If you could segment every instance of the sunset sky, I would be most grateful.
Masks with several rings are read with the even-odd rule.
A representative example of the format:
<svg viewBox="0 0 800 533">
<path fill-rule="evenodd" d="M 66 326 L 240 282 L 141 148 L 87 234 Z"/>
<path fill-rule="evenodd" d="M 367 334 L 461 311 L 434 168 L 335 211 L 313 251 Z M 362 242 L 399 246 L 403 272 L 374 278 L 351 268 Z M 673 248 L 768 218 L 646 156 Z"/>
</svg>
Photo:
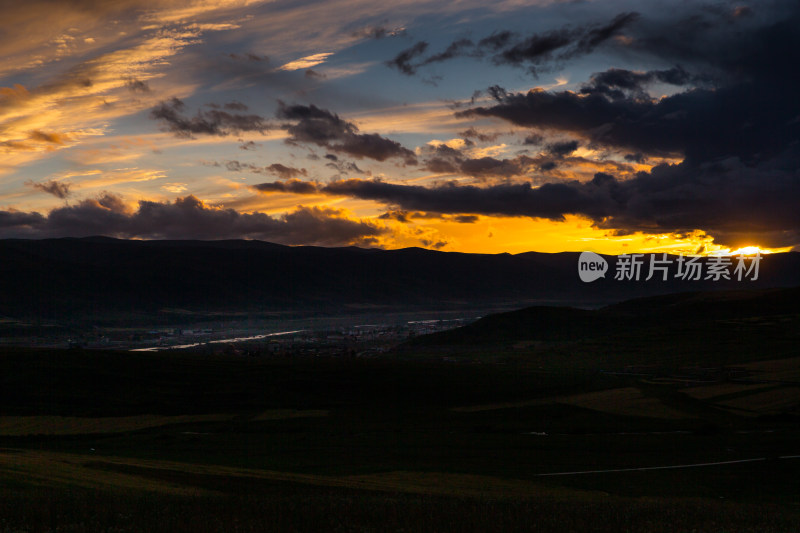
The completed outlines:
<svg viewBox="0 0 800 533">
<path fill-rule="evenodd" d="M 99 235 L 140 239 L 260 239 L 284 244 L 397 248 L 411 246 L 461 252 L 592 251 L 611 254 L 638 251 L 702 253 L 751 245 L 773 250 L 800 249 L 800 5 L 796 0 L 747 2 L 632 1 L 457 1 L 33 0 L 4 5 L 0 27 L 0 237 L 32 238 Z"/>
</svg>

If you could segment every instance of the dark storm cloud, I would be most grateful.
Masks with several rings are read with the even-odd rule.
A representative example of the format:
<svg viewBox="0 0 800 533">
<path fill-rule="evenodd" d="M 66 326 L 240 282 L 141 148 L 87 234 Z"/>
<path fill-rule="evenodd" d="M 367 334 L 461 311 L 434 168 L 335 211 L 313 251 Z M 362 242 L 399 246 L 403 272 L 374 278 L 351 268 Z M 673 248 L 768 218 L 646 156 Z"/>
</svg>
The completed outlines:
<svg viewBox="0 0 800 533">
<path fill-rule="evenodd" d="M 508 92 L 503 88 L 498 85 L 494 85 L 487 88 L 487 94 L 492 97 L 495 101 L 501 102 L 507 98 Z"/>
<path fill-rule="evenodd" d="M 424 167 L 425 169 L 435 173 L 457 173 L 460 169 L 460 164 L 449 159 L 441 157 L 434 157 L 427 160 Z"/>
<path fill-rule="evenodd" d="M 4 233 L 11 232 L 10 236 L 25 236 L 28 232 L 35 231 L 35 228 L 41 227 L 46 221 L 44 216 L 35 212 L 30 213 L 11 210 L 8 211 L 0 210 L 0 232 Z"/>
<path fill-rule="evenodd" d="M 626 154 L 624 157 L 625 160 L 631 162 L 640 163 L 644 163 L 648 160 L 647 159 L 643 154 L 639 153 L 635 153 L 631 154 Z"/>
<path fill-rule="evenodd" d="M 192 137 L 197 134 L 224 136 L 249 131 L 263 132 L 274 127 L 280 127 L 286 130 L 289 136 L 286 142 L 290 144 L 309 143 L 324 147 L 334 152 L 343 153 L 360 159 L 365 158 L 382 161 L 393 158 L 402 159 L 405 164 L 417 164 L 415 154 L 397 142 L 374 133 L 360 133 L 356 125 L 341 118 L 337 114 L 313 105 L 287 105 L 280 101 L 276 117 L 289 122 L 276 126 L 257 114 L 238 113 L 249 109 L 242 102 L 230 102 L 221 106 L 214 103 L 206 104 L 209 110 L 200 109 L 193 118 L 184 114 L 185 104 L 177 98 L 158 104 L 150 113 L 151 118 L 161 121 L 165 125 L 165 129 L 183 137 Z M 255 165 L 242 165 L 229 161 L 228 170 L 240 171 L 244 166 L 255 172 Z"/>
<path fill-rule="evenodd" d="M 592 76 L 592 85 L 600 85 L 625 89 L 636 90 L 640 90 L 644 84 L 655 81 L 659 81 L 679 86 L 685 85 L 697 79 L 679 66 L 666 70 L 656 70 L 644 72 L 636 72 L 624 69 L 613 68 L 601 73 L 597 73 Z"/>
<path fill-rule="evenodd" d="M 366 158 L 382 161 L 392 158 L 398 158 L 409 164 L 416 164 L 415 154 L 397 142 L 375 134 L 360 134 L 357 127 L 352 123 L 342 119 L 336 114 L 313 105 L 286 105 L 281 102 L 277 114 L 278 118 L 295 122 L 284 126 L 290 136 L 287 143 L 310 143 L 327 148 L 335 152 L 344 153 L 357 158 Z"/>
<path fill-rule="evenodd" d="M 387 66 L 398 69 L 402 73 L 408 75 L 412 75 L 416 73 L 417 66 L 412 65 L 412 61 L 425 52 L 429 45 L 424 40 L 416 43 L 411 47 L 401 52 L 391 60 L 386 62 Z"/>
<path fill-rule="evenodd" d="M 608 24 L 585 28 L 580 39 L 572 49 L 565 52 L 562 56 L 564 58 L 591 53 L 598 46 L 618 34 L 623 29 L 635 22 L 641 17 L 637 12 L 620 13 Z"/>
<path fill-rule="evenodd" d="M 800 62 L 800 5 L 778 1 L 776 12 L 761 12 L 761 27 L 749 20 L 745 26 L 727 12 L 678 16 L 679 25 L 648 21 L 638 25 L 629 48 L 674 63 L 673 68 L 639 72 L 615 68 L 596 74 L 577 92 L 534 89 L 525 94 L 494 90 L 495 103 L 457 112 L 462 117 L 496 117 L 519 126 L 561 131 L 588 140 L 593 146 L 615 151 L 629 161 L 642 163 L 651 157 L 667 155 L 684 158 L 680 164 L 658 166 L 624 181 L 598 173 L 595 185 L 564 184 L 578 193 L 564 207 L 572 213 L 590 216 L 598 226 L 619 231 L 688 231 L 701 228 L 723 243 L 749 237 L 763 245 L 799 245 L 800 215 L 795 207 L 800 204 L 800 109 L 798 79 L 790 69 Z M 683 88 L 678 93 L 654 99 L 646 91 L 655 82 Z M 581 202 L 588 194 L 595 201 L 589 210 Z"/>
<path fill-rule="evenodd" d="M 469 39 L 464 38 L 453 42 L 442 52 L 430 56 L 420 63 L 421 66 L 444 61 L 467 54 L 471 48 L 474 48 L 474 43 Z"/>
<path fill-rule="evenodd" d="M 316 184 L 296 179 L 290 179 L 286 181 L 262 183 L 252 186 L 252 189 L 262 193 L 277 192 L 282 192 L 298 194 L 313 194 L 319 192 Z"/>
<path fill-rule="evenodd" d="M 663 154 L 675 153 L 689 147 L 692 139 L 685 138 L 686 95 L 675 95 L 659 102 L 650 102 L 623 98 L 612 100 L 599 93 L 583 95 L 568 91 L 558 92 L 532 90 L 526 94 L 518 93 L 504 94 L 495 105 L 476 107 L 456 114 L 462 117 L 498 117 L 520 126 L 553 129 L 590 137 L 592 141 L 612 146 L 645 152 Z M 702 95 L 692 94 L 689 99 L 697 98 Z M 715 127 L 709 123 L 704 129 Z"/>
<path fill-rule="evenodd" d="M 525 94 L 494 90 L 497 104 L 462 111 L 459 116 L 495 116 L 521 126 L 549 128 L 576 133 L 600 144 L 646 154 L 682 154 L 690 161 L 701 162 L 720 157 L 736 156 L 750 163 L 781 152 L 797 140 L 800 106 L 797 97 L 797 78 L 786 69 L 800 62 L 800 34 L 795 30 L 800 20 L 797 4 L 791 9 L 782 3 L 784 18 L 746 32 L 742 28 L 725 23 L 726 33 L 709 30 L 706 35 L 694 36 L 673 28 L 648 26 L 647 35 L 636 38 L 637 47 L 660 57 L 664 55 L 655 45 L 661 45 L 669 59 L 682 58 L 687 60 L 687 66 L 677 65 L 672 69 L 637 72 L 615 69 L 595 74 L 579 93 L 567 91 L 556 92 L 534 89 Z M 702 84 L 661 99 L 641 98 L 643 86 L 654 81 L 676 85 L 696 84 L 701 78 L 686 70 L 698 63 L 713 63 L 724 70 L 711 86 L 711 77 Z M 684 47 L 691 48 L 693 56 L 682 56 Z"/>
<path fill-rule="evenodd" d="M 491 52 L 495 52 L 505 47 L 517 36 L 513 32 L 504 30 L 505 31 L 496 31 L 489 36 L 482 39 L 478 42 L 478 48 L 482 50 L 487 50 Z"/>
<path fill-rule="evenodd" d="M 665 70 L 657 70 L 642 72 L 637 72 L 624 69 L 613 68 L 603 72 L 593 74 L 589 83 L 585 84 L 579 91 L 583 94 L 601 94 L 613 99 L 635 98 L 640 99 L 651 99 L 645 89 L 647 85 L 657 82 L 678 86 L 684 86 L 690 84 L 702 84 L 706 81 L 702 76 L 692 75 L 680 67 L 675 67 Z"/>
<path fill-rule="evenodd" d="M 410 223 L 414 220 L 418 219 L 427 220 L 438 220 L 445 219 L 445 217 L 438 213 L 429 213 L 416 211 L 394 210 L 389 210 L 378 216 L 378 218 L 386 220 L 395 220 L 404 223 Z"/>
<path fill-rule="evenodd" d="M 481 179 L 496 178 L 508 178 L 527 174 L 535 162 L 532 158 L 522 155 L 509 159 L 499 159 L 491 157 L 470 158 L 460 151 L 443 144 L 433 146 L 424 146 L 421 153 L 426 156 L 423 168 L 436 173 L 457 173 Z"/>
<path fill-rule="evenodd" d="M 575 41 L 577 35 L 575 30 L 568 29 L 564 28 L 543 34 L 536 34 L 527 38 L 522 42 L 515 45 L 503 51 L 494 57 L 495 63 L 507 63 L 515 65 L 521 65 L 528 62 L 537 63 L 552 57 L 552 53 L 567 46 Z"/>
<path fill-rule="evenodd" d="M 572 140 L 570 141 L 557 142 L 547 146 L 548 152 L 552 155 L 559 158 L 564 157 L 569 155 L 576 150 L 581 144 L 576 140 Z"/>
<path fill-rule="evenodd" d="M 525 145 L 541 145 L 544 141 L 544 136 L 540 134 L 536 133 L 530 133 L 524 138 L 523 143 Z"/>
<path fill-rule="evenodd" d="M 800 184 L 800 173 L 786 161 L 771 168 L 750 168 L 734 159 L 697 169 L 683 164 L 657 166 L 650 172 L 641 172 L 627 180 L 619 180 L 610 174 L 598 173 L 589 182 L 567 181 L 548 183 L 536 187 L 529 183 L 504 183 L 483 187 L 458 185 L 453 182 L 434 187 L 394 184 L 381 181 L 352 179 L 336 181 L 324 186 L 316 186 L 304 193 L 322 193 L 380 202 L 399 210 L 458 215 L 471 214 L 541 218 L 560 220 L 567 214 L 583 215 L 591 219 L 601 228 L 630 231 L 691 231 L 699 228 L 715 236 L 740 235 L 744 232 L 771 236 L 773 242 L 796 235 L 800 226 L 800 211 L 796 209 Z"/>
<path fill-rule="evenodd" d="M 299 168 L 289 167 L 279 163 L 275 163 L 264 167 L 250 163 L 246 163 L 235 160 L 230 160 L 225 162 L 225 166 L 227 170 L 234 172 L 248 171 L 257 174 L 271 174 L 276 175 L 282 179 L 290 179 L 308 175 L 307 169 Z M 212 166 L 221 166 L 215 161 Z"/>
<path fill-rule="evenodd" d="M 67 198 L 71 193 L 70 189 L 72 184 L 67 182 L 61 182 L 54 180 L 49 180 L 49 181 L 38 183 L 30 181 L 27 182 L 28 185 L 43 192 L 50 194 L 58 198 L 63 199 Z"/>
<path fill-rule="evenodd" d="M 598 226 L 645 230 L 680 230 L 702 229 L 715 236 L 745 231 L 764 234 L 797 230 L 800 226 L 800 214 L 795 207 L 800 199 L 800 174 L 792 161 L 797 156 L 787 154 L 788 159 L 780 157 L 761 165 L 749 166 L 734 158 L 696 166 L 688 163 L 656 166 L 650 173 L 640 172 L 633 180 L 608 183 L 616 192 L 617 205 L 607 220 L 598 220 Z"/>
<path fill-rule="evenodd" d="M 434 146 L 428 145 L 421 147 L 421 153 L 427 158 L 424 162 L 424 168 L 432 172 L 439 173 L 454 173 L 459 172 L 462 163 L 466 158 L 461 151 L 444 144 L 439 144 Z"/>
<path fill-rule="evenodd" d="M 349 179 L 330 183 L 319 190 L 326 193 L 376 201 L 408 210 L 415 210 L 449 214 L 476 214 L 508 216 L 526 216 L 562 220 L 564 214 L 576 211 L 589 213 L 602 218 L 609 210 L 610 199 L 607 187 L 593 183 L 582 185 L 577 182 L 547 184 L 534 188 L 529 183 L 492 185 L 488 187 L 460 186 L 452 183 L 430 188 L 424 186 L 392 184 L 376 180 Z"/>
<path fill-rule="evenodd" d="M 289 167 L 279 163 L 275 163 L 265 167 L 265 170 L 274 174 L 283 179 L 288 179 L 297 178 L 301 176 L 307 176 L 307 170 L 304 168 L 299 168 Z"/>
<path fill-rule="evenodd" d="M 700 162 L 719 157 L 734 156 L 750 161 L 780 152 L 797 139 L 798 123 L 791 120 L 800 114 L 800 109 L 793 87 L 744 82 L 731 85 L 705 89 L 695 88 L 657 100 L 622 96 L 610 98 L 600 93 L 580 94 L 568 91 L 556 92 L 532 90 L 525 94 L 520 93 L 508 94 L 495 105 L 475 108 L 457 113 L 463 117 L 469 116 L 498 117 L 520 126 L 556 129 L 589 138 L 594 143 L 612 148 L 653 155 L 682 155 L 689 161 Z"/>
<path fill-rule="evenodd" d="M 331 209 L 300 207 L 290 213 L 277 217 L 259 213 L 246 214 L 230 209 L 209 207 L 193 196 L 176 199 L 173 203 L 141 201 L 135 211 L 128 210 L 121 198 L 106 192 L 98 198 L 83 200 L 75 205 L 55 209 L 46 216 L 36 213 L 25 213 L 13 211 L 0 211 L 0 234 L 4 237 L 27 237 L 31 238 L 102 235 L 124 238 L 172 239 L 214 239 L 253 238 L 288 244 L 341 245 L 370 242 L 387 230 L 365 222 L 343 218 L 340 212 Z"/>
<path fill-rule="evenodd" d="M 268 121 L 260 115 L 232 113 L 213 107 L 209 110 L 198 110 L 195 116 L 191 117 L 184 114 L 185 105 L 179 98 L 174 98 L 161 103 L 151 111 L 150 117 L 161 122 L 166 130 L 172 132 L 181 137 L 192 137 L 196 134 L 202 134 L 223 136 L 250 131 L 263 132 L 270 128 Z M 224 105 L 227 110 L 238 110 L 247 109 L 244 105 L 237 102 L 232 102 Z"/>
<path fill-rule="evenodd" d="M 535 73 L 543 63 L 550 61 L 561 61 L 588 54 L 638 20 L 638 13 L 621 13 L 606 24 L 593 24 L 575 27 L 568 26 L 542 33 L 537 33 L 521 38 L 515 33 L 508 31 L 495 32 L 475 43 L 469 39 L 463 38 L 452 42 L 441 52 L 422 58 L 430 45 L 425 41 L 420 41 L 411 47 L 401 52 L 385 64 L 407 75 L 414 75 L 420 67 L 464 56 L 481 57 L 490 56 L 495 64 L 507 64 L 521 67 L 526 66 Z"/>
<path fill-rule="evenodd" d="M 492 59 L 498 64 L 506 63 L 520 66 L 528 64 L 536 65 L 548 60 L 555 59 L 563 60 L 591 53 L 600 45 L 620 33 L 622 29 L 632 24 L 639 19 L 639 13 L 621 13 L 608 23 L 576 27 L 569 26 L 543 33 L 534 34 L 496 54 Z"/>
<path fill-rule="evenodd" d="M 316 182 L 310 182 L 294 179 L 293 180 L 268 182 L 250 186 L 251 189 L 258 192 L 267 194 L 277 192 L 290 192 L 296 194 L 325 194 L 324 188 Z"/>
<path fill-rule="evenodd" d="M 761 79 L 769 78 L 786 81 L 785 69 L 799 57 L 797 49 L 785 48 L 796 35 L 796 25 L 799 6 L 794 0 L 776 0 L 771 2 L 758 4 L 758 17 L 754 19 L 734 15 L 736 9 L 725 6 L 708 6 L 688 12 L 680 10 L 672 17 L 644 20 L 638 25 L 628 48 L 632 51 L 657 57 L 663 62 L 697 67 L 695 72 L 703 72 L 708 76 L 729 83 L 734 79 L 756 74 Z"/>
<path fill-rule="evenodd" d="M 468 159 L 461 162 L 459 170 L 464 174 L 478 178 L 506 178 L 523 175 L 528 173 L 535 160 L 523 155 L 510 159 L 499 159 L 491 157 L 487 157 Z"/>
</svg>

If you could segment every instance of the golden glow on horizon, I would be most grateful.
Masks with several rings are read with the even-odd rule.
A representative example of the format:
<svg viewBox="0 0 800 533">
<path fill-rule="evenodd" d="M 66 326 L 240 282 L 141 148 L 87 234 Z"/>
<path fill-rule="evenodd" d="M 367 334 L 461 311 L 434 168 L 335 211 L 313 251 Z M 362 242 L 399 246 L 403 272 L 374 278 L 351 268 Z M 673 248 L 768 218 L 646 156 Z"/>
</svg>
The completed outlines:
<svg viewBox="0 0 800 533">
<path fill-rule="evenodd" d="M 402 222 L 384 215 L 392 210 L 381 204 L 372 201 L 321 195 L 303 195 L 301 205 L 337 209 L 340 217 L 355 221 L 367 222 L 385 230 L 377 239 L 375 246 L 391 249 L 418 246 L 444 251 L 487 254 L 536 252 L 553 253 L 576 251 L 591 251 L 612 256 L 627 253 L 667 253 L 675 255 L 753 254 L 757 251 L 763 254 L 791 251 L 791 247 L 783 248 L 768 248 L 750 246 L 734 250 L 715 243 L 713 237 L 699 230 L 686 234 L 637 232 L 621 234 L 594 226 L 590 219 L 569 214 L 563 221 L 517 217 L 499 217 L 479 215 L 442 215 L 409 211 L 398 211 L 406 217 Z M 222 205 L 246 212 L 263 212 L 275 217 L 293 210 L 298 204 L 296 194 L 277 193 L 268 195 L 248 195 L 220 201 Z M 463 222 L 467 216 L 473 222 Z"/>
<path fill-rule="evenodd" d="M 440 250 L 473 253 L 522 253 L 532 251 L 550 253 L 573 251 L 591 251 L 602 254 L 617 255 L 627 253 L 663 253 L 691 255 L 709 255 L 725 248 L 713 243 L 713 238 L 700 231 L 687 235 L 634 233 L 617 236 L 611 231 L 594 227 L 589 219 L 569 215 L 562 221 L 524 218 L 479 216 L 474 223 L 458 223 L 454 216 L 428 219 L 411 218 L 412 224 L 403 224 L 392 221 L 390 227 L 405 226 L 405 235 L 413 234 L 414 230 L 434 233 L 447 242 Z M 384 246 L 391 248 L 416 245 L 407 243 L 407 238 L 398 243 L 384 242 Z"/>
<path fill-rule="evenodd" d="M 736 256 L 741 255 L 756 255 L 757 253 L 761 255 L 776 253 L 781 253 L 791 251 L 793 247 L 764 248 L 755 245 L 745 246 L 732 251 L 728 248 L 727 248 L 719 254 Z"/>
</svg>

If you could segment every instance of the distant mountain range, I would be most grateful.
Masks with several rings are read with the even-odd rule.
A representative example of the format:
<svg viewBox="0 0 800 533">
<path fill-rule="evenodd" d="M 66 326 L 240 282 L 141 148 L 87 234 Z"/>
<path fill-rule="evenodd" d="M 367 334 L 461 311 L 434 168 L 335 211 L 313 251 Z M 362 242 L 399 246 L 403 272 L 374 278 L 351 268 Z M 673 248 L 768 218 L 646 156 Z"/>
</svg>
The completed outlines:
<svg viewBox="0 0 800 533">
<path fill-rule="evenodd" d="M 595 307 L 636 297 L 688 291 L 800 286 L 800 253 L 775 254 L 762 258 L 758 281 L 686 281 L 678 279 L 644 281 L 648 270 L 645 263 L 640 281 L 614 279 L 615 256 L 603 256 L 611 267 L 606 277 L 587 284 L 578 278 L 578 253 L 468 254 L 411 248 L 396 250 L 348 248 L 291 247 L 256 241 L 133 241 L 94 237 L 78 239 L 0 240 L 0 315 L 14 318 L 101 321 L 113 318 L 159 316 L 162 320 L 192 314 L 263 314 L 296 313 L 334 314 L 374 311 L 453 309 L 498 306 L 523 307 L 538 304 L 550 304 Z"/>
</svg>

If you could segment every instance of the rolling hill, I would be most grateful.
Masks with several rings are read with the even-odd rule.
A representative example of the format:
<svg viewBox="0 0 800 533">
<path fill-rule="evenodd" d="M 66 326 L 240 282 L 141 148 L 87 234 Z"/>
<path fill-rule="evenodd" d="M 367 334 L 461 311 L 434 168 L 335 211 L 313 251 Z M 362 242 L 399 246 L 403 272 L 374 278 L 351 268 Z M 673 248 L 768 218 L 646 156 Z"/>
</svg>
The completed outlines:
<svg viewBox="0 0 800 533">
<path fill-rule="evenodd" d="M 628 365 L 717 365 L 796 356 L 796 344 L 800 339 L 800 287 L 743 291 L 690 292 L 638 298 L 592 310 L 567 307 L 537 306 L 487 316 L 467 326 L 415 338 L 398 347 L 398 354 L 515 356 L 535 360 L 554 357 L 561 365 L 570 364 L 601 368 L 611 363 L 617 367 Z"/>
</svg>

